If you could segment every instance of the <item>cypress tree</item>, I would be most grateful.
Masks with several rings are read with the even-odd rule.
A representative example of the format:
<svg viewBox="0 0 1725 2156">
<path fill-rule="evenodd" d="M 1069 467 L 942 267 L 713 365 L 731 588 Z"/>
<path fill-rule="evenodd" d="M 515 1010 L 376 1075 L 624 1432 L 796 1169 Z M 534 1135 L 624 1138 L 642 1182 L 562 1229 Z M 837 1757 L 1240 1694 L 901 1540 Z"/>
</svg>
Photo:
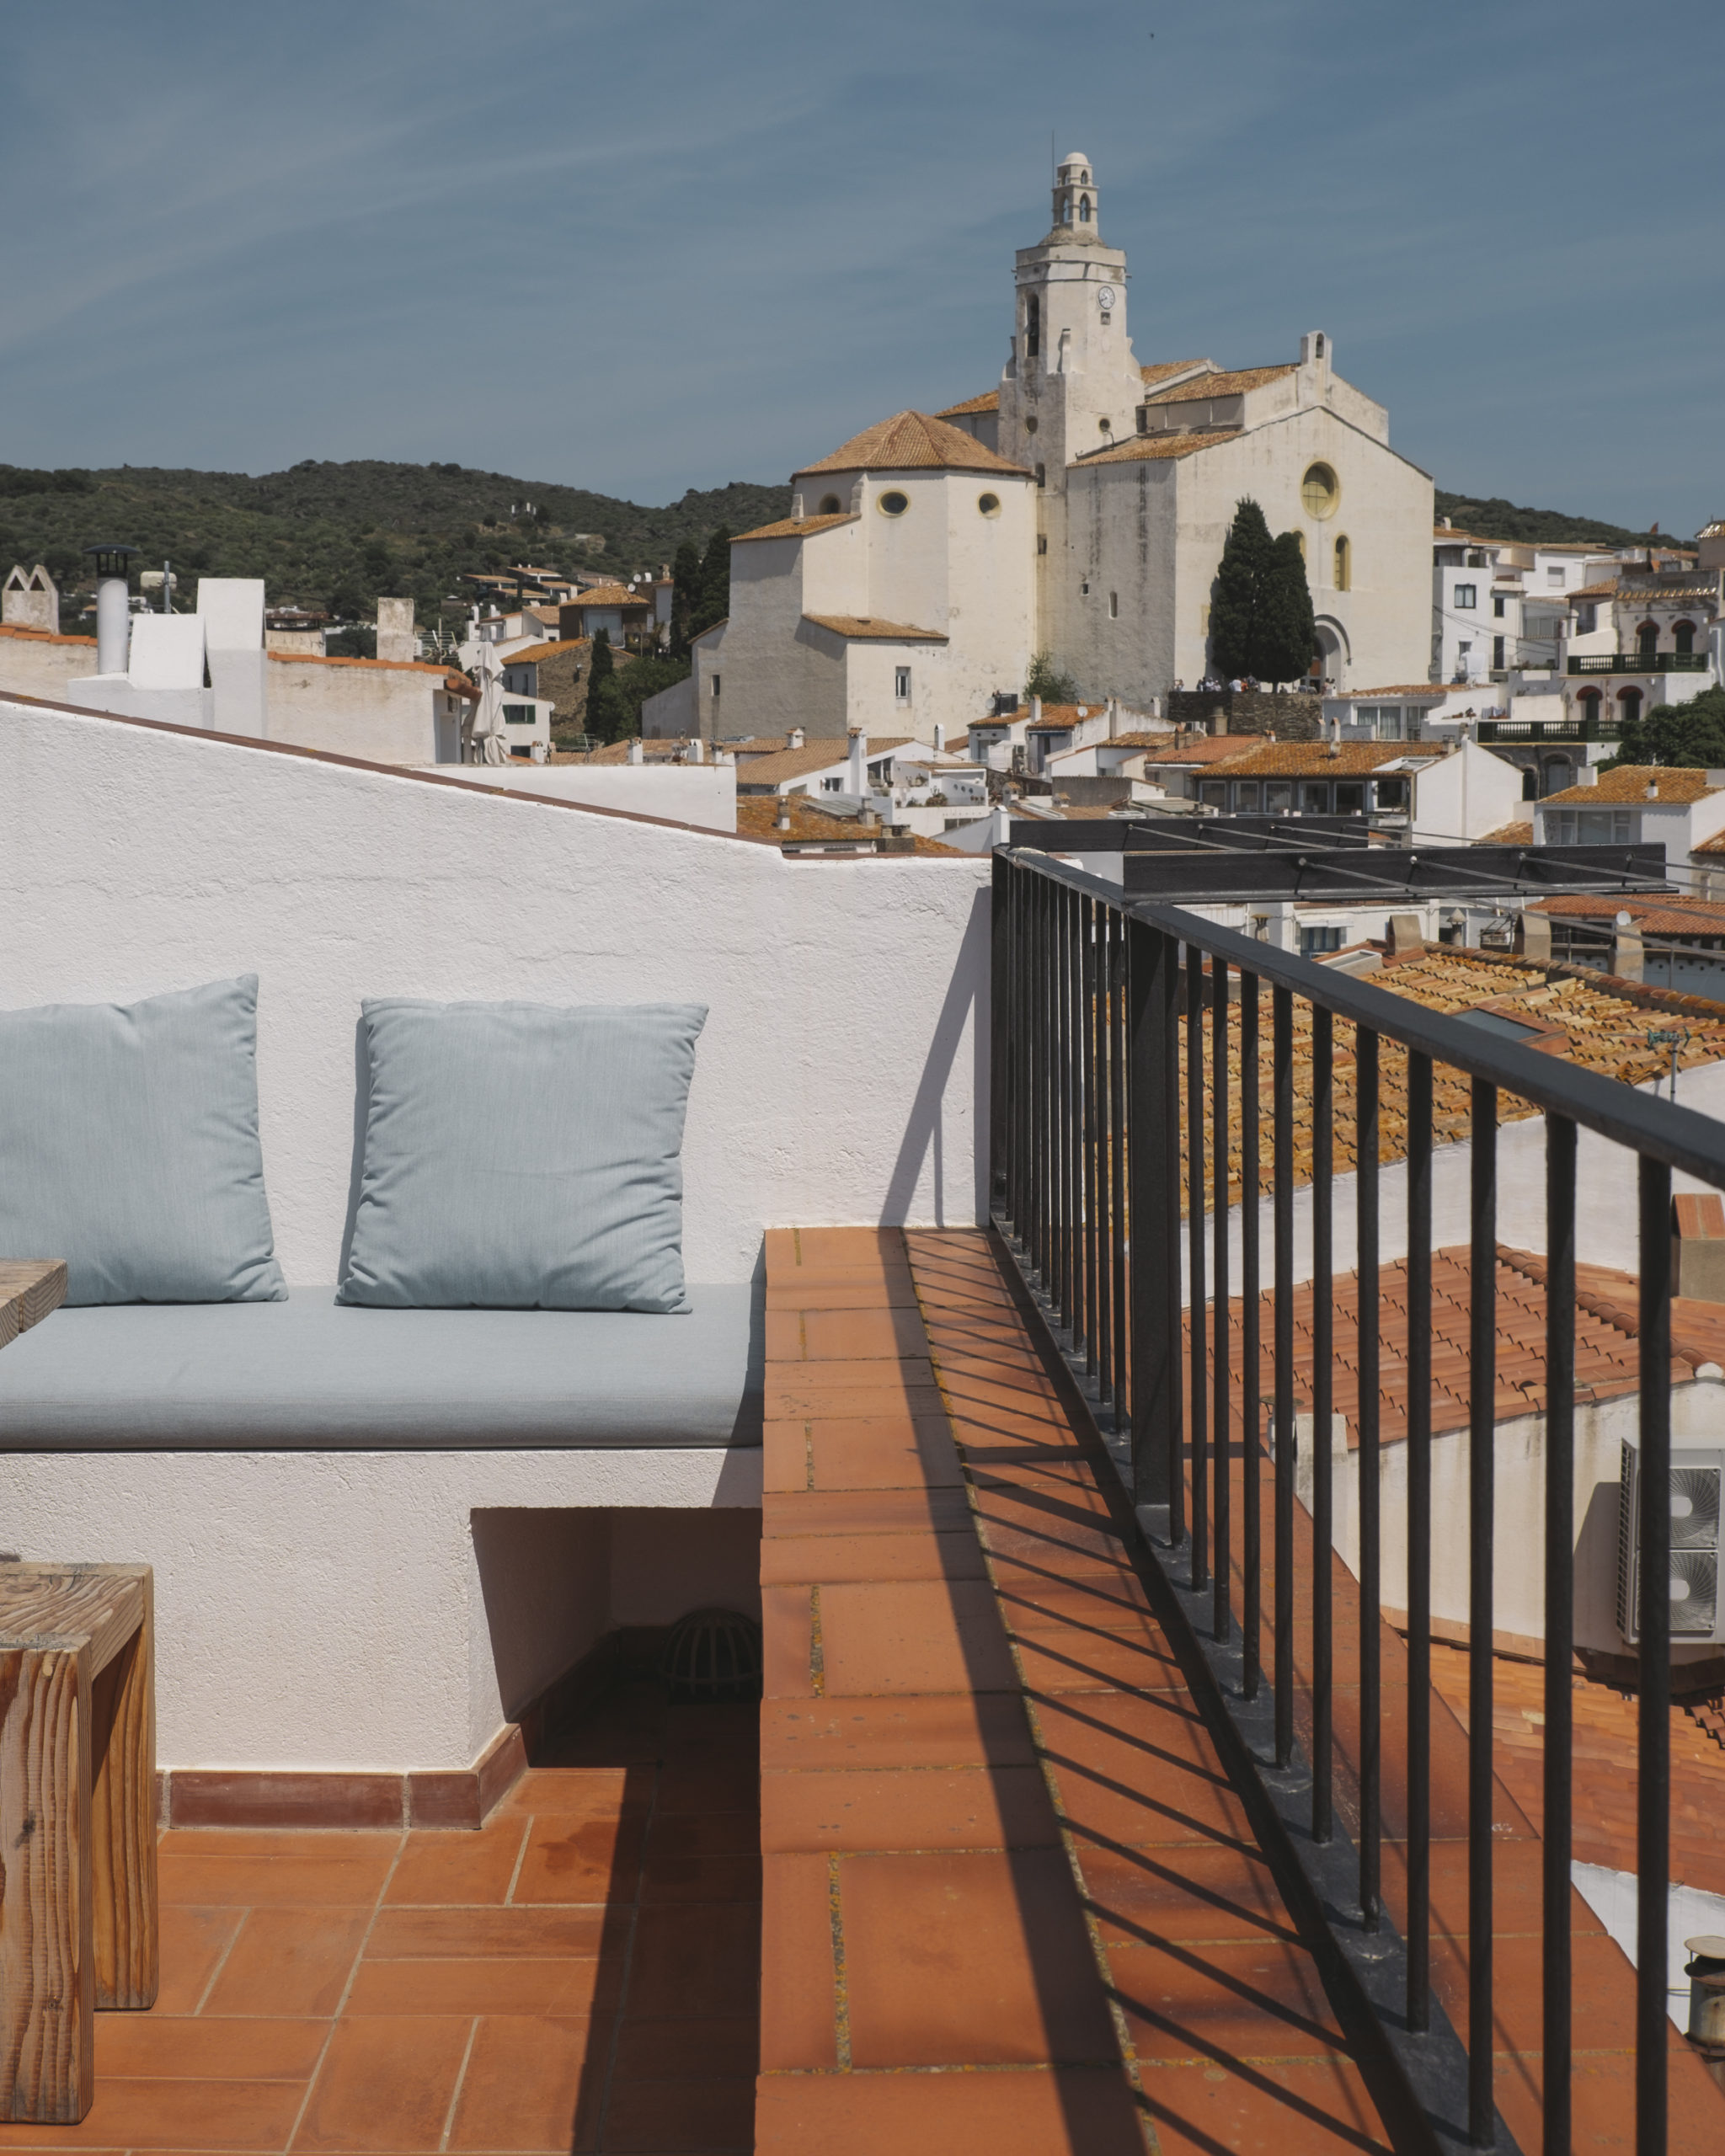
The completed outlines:
<svg viewBox="0 0 1725 2156">
<path fill-rule="evenodd" d="M 611 707 L 611 687 L 616 670 L 607 630 L 601 627 L 595 631 L 589 666 L 585 730 L 602 742 L 612 739 L 617 715 Z"/>
<path fill-rule="evenodd" d="M 1270 684 L 1298 680 L 1306 675 L 1316 646 L 1315 622 L 1304 558 L 1297 534 L 1290 531 L 1277 536 L 1272 546 L 1263 589 L 1253 663 L 1250 670 L 1262 680 Z"/>
<path fill-rule="evenodd" d="M 1225 545 L 1214 586 L 1210 615 L 1211 664 L 1222 676 L 1242 676 L 1258 671 L 1258 629 L 1274 545 L 1262 510 L 1253 499 L 1241 499 Z"/>
<path fill-rule="evenodd" d="M 728 616 L 729 606 L 730 563 L 729 528 L 722 525 L 712 535 L 701 563 L 698 601 L 691 616 L 690 633 L 692 638 Z"/>
<path fill-rule="evenodd" d="M 671 649 L 676 656 L 687 656 L 691 622 L 700 595 L 702 563 L 700 551 L 692 541 L 686 540 L 679 544 L 673 561 L 673 584 Z"/>
</svg>

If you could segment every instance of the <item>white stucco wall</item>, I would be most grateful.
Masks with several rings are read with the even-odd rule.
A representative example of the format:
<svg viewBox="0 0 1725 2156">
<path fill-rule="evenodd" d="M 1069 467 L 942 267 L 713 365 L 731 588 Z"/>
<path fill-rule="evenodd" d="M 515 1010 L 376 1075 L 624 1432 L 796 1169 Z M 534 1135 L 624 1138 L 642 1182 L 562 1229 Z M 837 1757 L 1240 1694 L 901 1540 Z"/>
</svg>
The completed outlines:
<svg viewBox="0 0 1725 2156">
<path fill-rule="evenodd" d="M 0 695 L 8 691 L 56 700 L 67 698 L 68 683 L 75 678 L 94 674 L 98 650 L 94 638 L 8 633 L 0 629 Z"/>
<path fill-rule="evenodd" d="M 736 830 L 736 766 L 644 764 L 638 766 L 595 766 L 547 765 L 462 766 L 443 775 L 477 786 L 496 786 L 537 798 L 589 804 L 729 833 Z"/>
<path fill-rule="evenodd" d="M 436 718 L 444 675 L 443 669 L 316 659 L 296 654 L 270 654 L 266 680 L 268 737 L 272 740 L 384 763 L 430 764 L 439 760 Z"/>
<path fill-rule="evenodd" d="M 95 717 L 0 702 L 0 889 L 15 931 L 0 962 L 0 1004 L 133 998 L 246 970 L 260 974 L 259 1085 L 265 1165 L 279 1252 L 291 1282 L 332 1281 L 347 1204 L 353 1143 L 355 1041 L 360 997 L 377 993 L 582 1002 L 699 1000 L 711 1006 L 691 1100 L 685 1155 L 686 1263 L 692 1279 L 750 1278 L 765 1226 L 803 1222 L 975 1222 L 985 1182 L 985 1140 L 975 1102 L 985 1080 L 988 865 L 911 859 L 787 862 L 776 847 L 476 790 L 456 779 L 344 766 Z"/>
</svg>

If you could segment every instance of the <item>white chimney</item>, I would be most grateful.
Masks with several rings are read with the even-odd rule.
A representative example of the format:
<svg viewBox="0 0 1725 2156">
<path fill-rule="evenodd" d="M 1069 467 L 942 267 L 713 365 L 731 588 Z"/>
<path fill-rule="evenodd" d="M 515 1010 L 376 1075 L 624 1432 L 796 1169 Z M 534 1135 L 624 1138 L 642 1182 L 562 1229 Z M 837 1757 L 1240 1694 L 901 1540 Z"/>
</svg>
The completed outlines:
<svg viewBox="0 0 1725 2156">
<path fill-rule="evenodd" d="M 1029 700 L 1029 723 L 1034 725 L 1040 723 L 1042 717 L 1042 700 L 1039 696 L 1033 696 Z"/>
<path fill-rule="evenodd" d="M 1117 737 L 1119 724 L 1119 704 L 1118 697 L 1110 696 L 1107 702 L 1108 723 L 1108 738 L 1111 740 Z"/>
<path fill-rule="evenodd" d="M 791 508 L 791 517 L 793 520 L 800 521 L 804 520 L 804 497 L 801 493 L 793 494 Z"/>
<path fill-rule="evenodd" d="M 630 740 L 628 749 L 628 763 L 632 766 L 641 766 L 644 761 L 644 753 L 642 742 L 638 738 Z"/>
<path fill-rule="evenodd" d="M 800 750 L 805 746 L 805 737 L 804 729 L 800 727 L 795 727 L 791 729 L 788 737 L 788 748 L 791 750 Z"/>
<path fill-rule="evenodd" d="M 84 551 L 94 556 L 98 579 L 97 608 L 98 674 L 126 674 L 130 658 L 130 561 L 137 550 L 126 545 L 109 544 L 88 547 Z"/>
<path fill-rule="evenodd" d="M 688 740 L 686 754 L 686 761 L 690 764 L 698 765 L 703 762 L 703 745 L 702 739 L 697 736 Z"/>
<path fill-rule="evenodd" d="M 937 722 L 932 728 L 932 745 L 936 755 L 944 754 L 945 746 L 945 729 L 943 723 Z"/>
<path fill-rule="evenodd" d="M 847 791 L 860 798 L 866 798 L 868 789 L 866 757 L 867 739 L 862 728 L 851 728 L 849 731 Z"/>
</svg>

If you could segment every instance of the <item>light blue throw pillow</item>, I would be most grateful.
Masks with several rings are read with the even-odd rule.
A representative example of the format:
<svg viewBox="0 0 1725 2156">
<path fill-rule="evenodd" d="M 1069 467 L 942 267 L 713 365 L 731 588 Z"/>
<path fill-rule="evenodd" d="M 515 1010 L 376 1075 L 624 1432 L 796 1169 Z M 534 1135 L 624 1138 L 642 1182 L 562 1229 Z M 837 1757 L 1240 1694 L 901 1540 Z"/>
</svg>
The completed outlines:
<svg viewBox="0 0 1725 2156">
<path fill-rule="evenodd" d="M 10 1257 L 66 1259 L 71 1305 L 277 1301 L 287 1295 L 275 1251 L 260 1150 L 256 1070 L 257 976 L 250 974 L 131 1004 L 57 1005 L 0 1012 L 0 1252 Z"/>
<path fill-rule="evenodd" d="M 379 999 L 361 1005 L 369 1072 L 363 1161 L 350 1247 L 339 1299 L 372 1306 L 683 1311 L 681 1142 L 704 1006 L 573 1006 Z"/>
</svg>

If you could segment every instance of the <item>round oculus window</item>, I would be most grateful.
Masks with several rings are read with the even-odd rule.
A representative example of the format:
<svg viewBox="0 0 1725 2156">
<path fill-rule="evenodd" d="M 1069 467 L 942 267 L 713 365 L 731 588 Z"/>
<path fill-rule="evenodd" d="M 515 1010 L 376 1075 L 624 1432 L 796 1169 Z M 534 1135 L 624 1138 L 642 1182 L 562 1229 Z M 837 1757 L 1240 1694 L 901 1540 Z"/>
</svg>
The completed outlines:
<svg viewBox="0 0 1725 2156">
<path fill-rule="evenodd" d="M 1026 418 L 1024 424 L 1026 432 L 1033 435 L 1038 431 L 1038 419 L 1033 415 Z"/>
<path fill-rule="evenodd" d="M 1303 505 L 1308 515 L 1318 519 L 1325 519 L 1333 515 L 1339 501 L 1339 483 L 1332 469 L 1325 463 L 1318 462 L 1307 468 L 1302 481 L 1301 494 Z"/>
<path fill-rule="evenodd" d="M 1001 505 L 999 496 L 992 493 L 985 493 L 979 496 L 977 504 L 979 512 L 985 517 L 995 517 L 1000 514 Z"/>
<path fill-rule="evenodd" d="M 878 505 L 882 514 L 895 518 L 903 515 L 910 506 L 909 497 L 902 491 L 893 489 L 883 493 L 878 499 Z"/>
</svg>

